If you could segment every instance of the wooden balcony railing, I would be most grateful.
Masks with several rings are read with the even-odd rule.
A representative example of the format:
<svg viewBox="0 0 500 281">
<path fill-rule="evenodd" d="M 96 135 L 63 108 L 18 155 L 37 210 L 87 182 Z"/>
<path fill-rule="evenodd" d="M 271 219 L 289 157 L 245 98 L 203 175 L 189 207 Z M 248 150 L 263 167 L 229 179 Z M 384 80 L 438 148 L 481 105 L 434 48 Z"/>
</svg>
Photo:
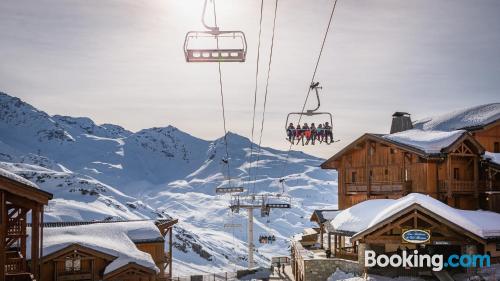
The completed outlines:
<svg viewBox="0 0 500 281">
<path fill-rule="evenodd" d="M 19 252 L 13 251 L 8 251 L 10 252 L 6 252 L 6 258 L 5 269 L 7 274 L 13 274 L 22 273 L 26 272 L 26 262 L 24 258 Z"/>
<path fill-rule="evenodd" d="M 16 218 L 12 218 L 10 219 L 9 220 L 9 224 L 7 230 L 7 236 L 21 236 L 26 235 L 26 228 L 23 227 L 21 221 Z"/>
<path fill-rule="evenodd" d="M 451 187 L 451 192 L 465 192 L 467 193 L 476 191 L 475 190 L 475 186 L 474 181 L 470 181 L 450 180 L 441 180 L 439 181 L 438 182 L 438 191 L 441 192 L 447 192 Z"/>
<path fill-rule="evenodd" d="M 396 181 L 377 181 L 371 183 L 371 193 L 388 193 L 403 192 L 407 193 L 411 191 L 412 182 L 410 181 L 394 182 Z M 367 183 L 346 183 L 346 193 L 367 193 Z"/>
<path fill-rule="evenodd" d="M 6 274 L 5 279 L 7 281 L 33 281 L 35 280 L 32 274 L 24 272 L 25 273 L 16 273 L 12 274 L 8 273 Z"/>
</svg>

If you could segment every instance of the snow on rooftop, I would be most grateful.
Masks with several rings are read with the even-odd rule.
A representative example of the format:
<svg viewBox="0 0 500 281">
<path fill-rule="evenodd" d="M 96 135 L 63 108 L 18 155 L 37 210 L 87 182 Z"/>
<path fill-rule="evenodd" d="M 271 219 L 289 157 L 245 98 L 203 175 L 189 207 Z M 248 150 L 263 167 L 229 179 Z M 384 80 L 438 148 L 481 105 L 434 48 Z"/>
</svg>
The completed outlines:
<svg viewBox="0 0 500 281">
<path fill-rule="evenodd" d="M 430 211 L 442 217 L 450 220 L 455 224 L 482 238 L 500 237 L 500 214 L 495 212 L 476 210 L 478 211 L 472 211 L 456 209 L 445 204 L 438 200 L 426 195 L 416 193 L 412 193 L 399 199 L 378 199 L 368 200 L 355 205 L 345 210 L 335 217 L 330 223 L 330 227 L 338 231 L 342 231 L 358 233 L 367 229 L 375 225 L 398 212 L 414 204 L 417 204 Z"/>
<path fill-rule="evenodd" d="M 493 163 L 500 165 L 500 153 L 494 153 L 486 151 L 483 157 L 483 158 L 492 162 Z"/>
<path fill-rule="evenodd" d="M 490 104 L 480 105 L 440 115 L 419 120 L 414 123 L 414 128 L 426 130 L 431 130 L 448 131 L 486 125 L 500 119 L 500 103 L 492 103 Z"/>
<path fill-rule="evenodd" d="M 441 131 L 428 131 L 417 129 L 409 130 L 392 134 L 384 135 L 383 138 L 406 145 L 416 148 L 430 154 L 436 153 L 440 153 L 442 149 L 448 147 L 453 143 L 467 131 L 462 130 L 458 130 L 449 132 Z"/>
<path fill-rule="evenodd" d="M 43 253 L 46 256 L 65 248 L 73 244 L 77 244 L 117 257 L 106 268 L 104 274 L 111 272 L 123 266 L 133 262 L 159 272 L 151 255 L 141 251 L 137 248 L 133 241 L 159 239 L 163 237 L 153 221 L 130 221 L 128 222 L 104 223 L 98 223 L 86 225 L 58 227 L 48 227 L 44 228 Z M 30 254 L 31 245 L 27 246 L 28 251 L 27 255 L 30 259 Z M 27 244 L 31 243 L 30 237 Z"/>
<path fill-rule="evenodd" d="M 34 183 L 24 178 L 6 170 L 2 168 L 0 168 L 0 176 L 13 180 L 32 187 L 35 188 L 39 189 L 39 187 Z"/>
</svg>

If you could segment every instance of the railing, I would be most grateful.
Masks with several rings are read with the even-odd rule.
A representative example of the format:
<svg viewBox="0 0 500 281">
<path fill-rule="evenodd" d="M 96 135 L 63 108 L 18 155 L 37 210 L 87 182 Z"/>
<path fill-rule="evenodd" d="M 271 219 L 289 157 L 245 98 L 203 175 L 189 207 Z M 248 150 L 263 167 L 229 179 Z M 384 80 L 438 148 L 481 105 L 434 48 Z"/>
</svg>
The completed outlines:
<svg viewBox="0 0 500 281">
<path fill-rule="evenodd" d="M 12 218 L 8 220 L 10 221 L 9 222 L 7 230 L 7 236 L 21 236 L 26 234 L 26 229 L 22 227 L 22 225 L 21 220 L 20 220 L 16 218 Z"/>
<path fill-rule="evenodd" d="M 11 274 L 7 273 L 5 277 L 5 280 L 8 281 L 34 281 L 34 278 L 32 274 L 30 273 L 19 273 Z"/>
<path fill-rule="evenodd" d="M 6 273 L 10 274 L 10 273 L 14 274 L 15 273 L 22 273 L 26 272 L 26 262 L 25 260 L 19 252 L 9 251 L 11 252 L 6 252 L 6 260 L 5 267 Z"/>
<path fill-rule="evenodd" d="M 345 247 L 337 249 L 335 253 L 335 257 L 345 259 L 357 261 L 358 259 L 358 255 L 356 252 L 356 251 L 355 247 L 351 246 L 352 247 Z"/>
<path fill-rule="evenodd" d="M 225 272 L 223 273 L 214 273 L 201 275 L 181 276 L 169 278 L 162 279 L 161 277 L 157 280 L 176 281 L 237 281 L 238 279 L 237 273 L 233 272 Z"/>
<path fill-rule="evenodd" d="M 376 193 L 382 193 L 403 192 L 410 192 L 411 190 L 412 182 L 410 181 L 401 182 L 401 181 L 378 181 L 374 182 L 371 182 L 371 192 Z M 347 193 L 366 193 L 368 189 L 367 187 L 367 183 L 346 183 L 346 189 Z"/>
<path fill-rule="evenodd" d="M 62 281 L 81 280 L 87 280 L 92 279 L 92 274 L 88 272 L 74 272 L 72 273 L 62 273 L 58 274 L 57 279 L 59 281 L 59 280 Z"/>
<path fill-rule="evenodd" d="M 438 183 L 438 191 L 441 192 L 446 192 L 451 188 L 452 193 L 453 192 L 474 192 L 475 190 L 475 185 L 474 181 L 447 180 L 440 180 Z"/>
</svg>

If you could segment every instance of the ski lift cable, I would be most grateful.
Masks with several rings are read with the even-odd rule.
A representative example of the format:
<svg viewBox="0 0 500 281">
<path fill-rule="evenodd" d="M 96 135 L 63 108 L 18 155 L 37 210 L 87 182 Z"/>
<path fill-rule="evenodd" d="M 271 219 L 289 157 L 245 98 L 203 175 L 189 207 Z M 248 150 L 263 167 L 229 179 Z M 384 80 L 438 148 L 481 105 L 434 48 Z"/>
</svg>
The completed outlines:
<svg viewBox="0 0 500 281">
<path fill-rule="evenodd" d="M 229 160 L 229 154 L 228 150 L 227 133 L 226 121 L 225 108 L 224 98 L 223 87 L 223 83 L 222 76 L 221 63 L 219 60 L 218 65 L 219 86 L 221 99 L 222 114 L 223 120 L 224 140 L 225 148 L 226 160 Z M 216 4 L 216 0 L 213 0 L 213 5 L 214 23 L 216 29 L 217 27 L 217 21 Z M 227 171 L 228 185 L 230 186 L 231 182 L 230 169 L 229 161 L 227 163 Z M 216 40 L 217 48 L 219 48 L 219 40 L 217 36 Z"/>
<path fill-rule="evenodd" d="M 306 105 L 312 89 L 310 85 L 314 83 L 318 69 L 322 56 L 324 48 L 330 29 L 332 21 L 334 15 L 338 0 L 335 0 L 331 11 L 327 27 L 322 41 L 321 46 L 316 62 L 312 77 L 311 82 L 308 86 L 307 94 L 304 102 L 302 107 L 301 114 L 299 117 L 298 123 L 300 124 Z M 289 148 L 286 154 L 286 156 L 280 178 L 283 178 L 284 174 L 285 173 L 289 163 L 289 157 L 291 150 L 293 144 L 290 144 Z"/>
<path fill-rule="evenodd" d="M 254 133 L 255 129 L 256 109 L 257 102 L 258 86 L 259 67 L 260 57 L 260 52 L 261 40 L 262 30 L 263 12 L 264 0 L 261 0 L 260 10 L 259 29 L 258 41 L 257 50 L 256 64 L 255 79 L 254 97 L 253 104 L 253 112 L 251 132 L 250 153 L 249 165 L 248 170 L 248 181 L 251 181 L 252 177 L 253 150 Z M 252 189 L 252 194 L 254 191 Z"/>
<path fill-rule="evenodd" d="M 265 122 L 265 118 L 266 108 L 268 96 L 268 92 L 270 77 L 272 61 L 274 45 L 275 36 L 276 24 L 278 5 L 279 0 L 275 0 L 275 4 L 273 24 L 271 42 L 269 58 L 268 62 L 268 66 L 266 82 L 262 116 L 261 123 L 260 133 L 258 146 L 257 157 L 254 170 L 254 178 L 253 189 L 255 190 L 256 179 L 258 172 L 262 141 L 263 133 Z"/>
</svg>

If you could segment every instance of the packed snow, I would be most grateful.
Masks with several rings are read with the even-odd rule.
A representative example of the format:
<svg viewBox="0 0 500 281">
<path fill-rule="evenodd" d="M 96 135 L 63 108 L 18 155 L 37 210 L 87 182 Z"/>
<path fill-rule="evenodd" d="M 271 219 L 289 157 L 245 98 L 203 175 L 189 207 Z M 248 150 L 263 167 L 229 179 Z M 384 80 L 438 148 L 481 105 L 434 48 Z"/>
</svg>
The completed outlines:
<svg viewBox="0 0 500 281">
<path fill-rule="evenodd" d="M 500 119 L 500 103 L 492 103 L 490 104 L 480 105 L 432 117 L 424 118 L 415 122 L 414 124 L 414 128 L 423 130 L 452 131 L 454 130 L 470 128 L 487 125 L 495 121 Z"/>
<path fill-rule="evenodd" d="M 479 210 L 473 211 L 456 209 L 445 204 L 436 199 L 426 195 L 416 193 L 412 193 L 399 199 L 375 199 L 362 202 L 351 207 L 345 210 L 335 217 L 330 223 L 330 227 L 336 230 L 358 233 L 363 231 L 379 223 L 400 211 L 414 204 L 417 204 L 438 215 L 444 218 L 453 218 L 453 223 L 461 227 L 482 238 L 491 238 L 500 236 L 500 213 Z"/>
<path fill-rule="evenodd" d="M 130 263 L 136 263 L 147 268 L 153 269 L 159 272 L 150 254 L 140 251 L 134 243 L 136 239 L 141 240 L 147 239 L 152 240 L 163 239 L 161 234 L 153 221 L 132 221 L 128 222 L 98 223 L 78 226 L 48 227 L 44 228 L 43 239 L 43 254 L 46 256 L 63 249 L 74 244 L 78 244 L 109 255 L 116 257 L 106 268 L 104 274 L 111 272 L 121 267 Z M 30 236 L 28 238 L 27 255 L 30 259 L 30 246 L 31 240 Z"/>
<path fill-rule="evenodd" d="M 426 131 L 418 129 L 414 129 L 392 134 L 382 136 L 389 140 L 413 147 L 422 151 L 426 153 L 431 154 L 440 153 L 442 149 L 448 147 L 452 144 L 467 131 L 459 130 L 449 132 L 441 131 Z"/>
</svg>

